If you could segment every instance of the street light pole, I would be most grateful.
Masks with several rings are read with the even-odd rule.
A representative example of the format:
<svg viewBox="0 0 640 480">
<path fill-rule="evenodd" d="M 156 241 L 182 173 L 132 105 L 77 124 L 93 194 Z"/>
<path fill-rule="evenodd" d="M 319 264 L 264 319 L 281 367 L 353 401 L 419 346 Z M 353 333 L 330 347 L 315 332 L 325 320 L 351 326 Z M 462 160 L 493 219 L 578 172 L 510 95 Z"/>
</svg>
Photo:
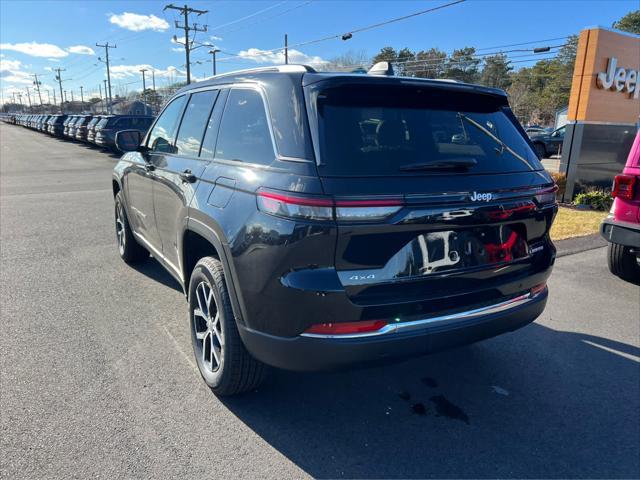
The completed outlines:
<svg viewBox="0 0 640 480">
<path fill-rule="evenodd" d="M 146 73 L 147 69 L 141 69 L 140 72 L 142 73 L 143 89 L 142 94 L 143 92 L 143 99 L 144 107 L 145 115 L 147 110 L 146 94 L 146 90 L 145 71 Z"/>
<path fill-rule="evenodd" d="M 218 49 L 213 49 L 208 52 L 211 54 L 212 54 L 212 60 L 213 66 L 212 68 L 213 72 L 213 76 L 216 76 L 217 72 L 216 71 L 216 53 L 220 52 L 220 50 Z"/>
</svg>

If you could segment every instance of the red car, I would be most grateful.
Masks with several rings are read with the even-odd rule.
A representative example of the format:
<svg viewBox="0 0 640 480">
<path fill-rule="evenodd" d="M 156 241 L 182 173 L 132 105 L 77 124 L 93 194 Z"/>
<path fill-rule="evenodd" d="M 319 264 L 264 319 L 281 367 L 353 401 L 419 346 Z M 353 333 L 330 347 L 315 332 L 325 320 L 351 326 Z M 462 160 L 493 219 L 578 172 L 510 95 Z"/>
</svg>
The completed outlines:
<svg viewBox="0 0 640 480">
<path fill-rule="evenodd" d="M 612 192 L 614 200 L 609 216 L 604 220 L 601 226 L 601 235 L 609 242 L 608 253 L 608 261 L 610 272 L 626 280 L 636 281 L 640 280 L 640 142 L 640 130 L 636 135 L 623 172 L 615 177 Z"/>
</svg>

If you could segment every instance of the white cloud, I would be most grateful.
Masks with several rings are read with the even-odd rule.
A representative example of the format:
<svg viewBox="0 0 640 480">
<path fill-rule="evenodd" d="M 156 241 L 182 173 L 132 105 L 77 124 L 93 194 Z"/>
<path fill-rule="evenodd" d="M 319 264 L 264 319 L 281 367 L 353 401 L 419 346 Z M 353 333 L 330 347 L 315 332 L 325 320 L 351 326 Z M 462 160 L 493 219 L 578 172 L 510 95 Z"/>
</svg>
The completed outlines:
<svg viewBox="0 0 640 480">
<path fill-rule="evenodd" d="M 125 12 L 119 15 L 113 13 L 109 18 L 110 23 L 120 26 L 122 28 L 133 31 L 142 31 L 146 30 L 163 31 L 167 30 L 170 27 L 167 21 L 152 14 L 148 15 L 143 15 L 127 12 Z"/>
<path fill-rule="evenodd" d="M 184 36 L 180 37 L 178 37 L 174 39 L 172 36 L 171 41 L 171 43 L 176 44 L 180 44 L 184 45 L 186 41 L 186 37 Z"/>
<path fill-rule="evenodd" d="M 260 63 L 277 64 L 284 64 L 285 62 L 284 51 L 280 50 L 278 51 L 262 50 L 255 48 L 250 48 L 250 49 L 238 52 L 240 57 Z M 289 63 L 296 64 L 321 65 L 328 63 L 327 61 L 318 56 L 309 56 L 300 51 L 293 49 L 289 49 L 288 54 Z"/>
<path fill-rule="evenodd" d="M 171 51 L 175 52 L 184 53 L 184 48 L 180 47 L 173 47 L 172 46 Z"/>
<path fill-rule="evenodd" d="M 68 56 L 68 52 L 53 44 L 31 42 L 29 43 L 15 43 L 17 44 L 4 43 L 0 44 L 0 50 L 10 50 L 19 52 L 28 55 L 38 57 L 43 57 L 60 58 Z"/>
<path fill-rule="evenodd" d="M 223 39 L 222 37 L 214 35 L 211 35 L 210 38 L 210 40 L 215 41 L 222 41 Z"/>
<path fill-rule="evenodd" d="M 10 60 L 3 57 L 0 60 L 0 78 L 3 84 L 6 83 L 18 83 L 26 85 L 32 84 L 34 80 L 32 76 L 29 73 L 22 70 L 24 65 L 19 60 Z"/>
<path fill-rule="evenodd" d="M 47 61 L 52 62 L 60 62 L 60 60 L 55 58 L 47 58 Z"/>
<path fill-rule="evenodd" d="M 117 65 L 110 68 L 111 77 L 115 79 L 121 79 L 133 77 L 141 77 L 141 73 L 140 70 L 145 69 L 147 70 L 149 75 L 153 71 L 156 77 L 163 77 L 178 76 L 176 77 L 186 76 L 187 73 L 173 66 L 169 66 L 165 69 L 159 69 L 147 64 L 139 64 L 137 65 Z"/>
<path fill-rule="evenodd" d="M 71 53 L 85 55 L 95 55 L 95 51 L 90 47 L 82 45 L 78 45 L 74 46 L 67 47 L 67 51 Z"/>
</svg>

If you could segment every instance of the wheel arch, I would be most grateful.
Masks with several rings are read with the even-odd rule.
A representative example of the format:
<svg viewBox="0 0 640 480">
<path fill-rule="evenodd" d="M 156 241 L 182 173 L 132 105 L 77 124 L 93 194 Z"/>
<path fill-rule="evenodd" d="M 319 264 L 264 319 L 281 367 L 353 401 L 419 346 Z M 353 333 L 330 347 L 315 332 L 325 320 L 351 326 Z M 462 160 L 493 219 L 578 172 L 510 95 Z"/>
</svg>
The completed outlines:
<svg viewBox="0 0 640 480">
<path fill-rule="evenodd" d="M 231 300 L 232 308 L 237 321 L 244 324 L 241 305 L 238 297 L 234 272 L 229 255 L 216 231 L 212 228 L 201 221 L 190 218 L 182 235 L 180 261 L 185 295 L 188 295 L 190 278 L 193 270 L 199 259 L 208 256 L 212 256 L 218 259 L 222 263 L 225 275 L 225 279 Z"/>
</svg>

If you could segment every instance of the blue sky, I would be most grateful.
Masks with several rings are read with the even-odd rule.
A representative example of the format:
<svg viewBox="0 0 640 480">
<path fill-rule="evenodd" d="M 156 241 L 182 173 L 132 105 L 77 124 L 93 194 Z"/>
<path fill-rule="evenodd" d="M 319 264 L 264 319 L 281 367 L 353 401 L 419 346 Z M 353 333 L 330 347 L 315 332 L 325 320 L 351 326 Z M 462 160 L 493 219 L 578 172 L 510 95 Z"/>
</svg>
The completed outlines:
<svg viewBox="0 0 640 480">
<path fill-rule="evenodd" d="M 193 16 L 190 21 L 208 25 L 209 32 L 197 34 L 196 41 L 214 44 L 224 53 L 218 54 L 218 73 L 281 61 L 281 52 L 268 51 L 282 46 L 284 34 L 288 32 L 292 61 L 320 62 L 331 59 L 350 51 L 373 55 L 383 46 L 406 47 L 416 50 L 436 47 L 448 52 L 464 46 L 486 48 L 525 42 L 541 41 L 530 46 L 557 45 L 563 41 L 542 41 L 567 36 L 594 25 L 611 26 L 612 22 L 638 7 L 638 0 L 578 1 L 505 1 L 471 0 L 430 13 L 356 34 L 349 40 L 334 39 L 297 47 L 296 44 L 345 32 L 448 3 L 452 0 L 424 1 L 330 1 L 326 0 L 188 1 L 189 6 L 210 12 L 199 17 Z M 171 41 L 173 35 L 182 36 L 183 32 L 173 27 L 179 12 L 162 9 L 169 2 L 143 1 L 34 1 L 1 0 L 0 5 L 0 77 L 3 102 L 11 100 L 11 92 L 26 91 L 26 87 L 32 87 L 30 74 L 39 74 L 44 90 L 51 90 L 56 84 L 52 68 L 63 68 L 64 89 L 79 97 L 81 84 L 86 94 L 96 94 L 105 76 L 105 67 L 97 59 L 104 56 L 104 50 L 94 44 L 108 41 L 118 47 L 110 51 L 113 86 L 123 92 L 142 88 L 140 68 L 147 66 L 156 70 L 156 84 L 161 87 L 172 81 L 184 79 L 185 50 Z M 212 65 L 206 47 L 193 51 L 192 60 L 192 75 L 202 78 L 211 74 Z M 520 57 L 515 67 L 527 66 L 530 57 Z"/>
</svg>

